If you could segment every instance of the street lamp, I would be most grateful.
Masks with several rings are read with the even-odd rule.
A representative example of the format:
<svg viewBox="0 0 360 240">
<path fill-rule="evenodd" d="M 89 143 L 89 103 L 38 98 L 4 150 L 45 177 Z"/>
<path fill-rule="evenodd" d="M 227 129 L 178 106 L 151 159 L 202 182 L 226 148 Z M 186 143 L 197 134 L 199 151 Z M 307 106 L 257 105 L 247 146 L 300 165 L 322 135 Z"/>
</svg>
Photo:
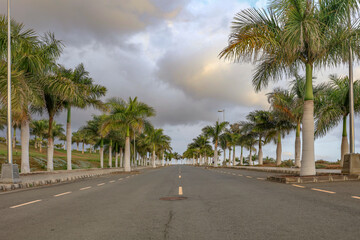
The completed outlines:
<svg viewBox="0 0 360 240">
<path fill-rule="evenodd" d="M 225 122 L 225 109 L 221 109 L 223 110 L 218 110 L 218 112 L 222 112 L 223 114 L 223 122 Z"/>
<path fill-rule="evenodd" d="M 12 135 L 11 130 L 12 132 L 11 109 L 11 27 L 10 4 L 10 0 L 8 0 L 7 18 L 8 24 L 8 54 L 7 59 L 8 63 L 7 67 L 8 67 L 7 72 L 8 76 L 7 87 L 8 100 L 7 98 L 7 155 L 8 163 L 2 164 L 1 177 L 1 182 L 14 183 L 22 182 L 19 177 L 19 172 L 17 164 L 13 164 L 12 154 L 12 150 L 11 141 Z"/>
</svg>

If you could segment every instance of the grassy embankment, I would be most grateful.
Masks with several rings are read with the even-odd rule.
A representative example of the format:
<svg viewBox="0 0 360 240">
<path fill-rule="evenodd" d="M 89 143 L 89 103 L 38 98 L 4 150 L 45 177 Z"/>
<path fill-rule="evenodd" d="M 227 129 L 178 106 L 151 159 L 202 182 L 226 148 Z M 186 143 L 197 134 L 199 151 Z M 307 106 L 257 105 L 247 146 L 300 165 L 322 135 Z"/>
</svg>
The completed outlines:
<svg viewBox="0 0 360 240">
<path fill-rule="evenodd" d="M 72 168 L 75 169 L 96 168 L 100 168 L 100 163 L 99 152 L 93 153 L 85 152 L 83 155 L 80 151 L 72 150 Z M 31 171 L 46 171 L 46 167 L 47 151 L 46 147 L 42 149 L 42 152 L 40 153 L 39 149 L 36 149 L 32 146 L 30 146 L 30 163 Z M 66 170 L 67 166 L 66 159 L 66 150 L 60 149 L 54 149 L 54 170 Z M 18 164 L 20 169 L 21 157 L 21 148 L 18 144 L 14 150 L 13 148 L 13 157 L 14 163 Z M 2 163 L 5 163 L 7 156 L 7 151 L 5 143 L 0 143 L 0 169 Z M 108 155 L 104 155 L 104 167 L 107 168 L 108 166 Z M 113 167 L 115 164 L 115 159 L 113 156 Z"/>
</svg>

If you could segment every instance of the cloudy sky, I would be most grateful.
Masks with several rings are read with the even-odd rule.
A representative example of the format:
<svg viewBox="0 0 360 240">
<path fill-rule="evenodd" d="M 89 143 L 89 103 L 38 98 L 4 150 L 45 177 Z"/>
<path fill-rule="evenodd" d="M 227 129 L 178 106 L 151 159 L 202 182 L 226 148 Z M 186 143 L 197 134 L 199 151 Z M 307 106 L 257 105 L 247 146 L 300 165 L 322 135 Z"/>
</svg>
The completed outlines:
<svg viewBox="0 0 360 240">
<path fill-rule="evenodd" d="M 254 93 L 251 83 L 253 66 L 249 64 L 236 64 L 218 60 L 218 54 L 226 45 L 232 19 L 234 14 L 245 8 L 265 6 L 266 0 L 252 1 L 238 0 L 102 0 L 17 0 L 12 2 L 12 17 L 40 33 L 49 31 L 54 32 L 57 38 L 62 40 L 66 47 L 59 62 L 67 67 L 72 68 L 82 62 L 96 82 L 108 88 L 107 98 L 115 96 L 125 98 L 136 96 L 156 109 L 158 115 L 151 120 L 158 127 L 164 128 L 166 133 L 172 137 L 172 145 L 175 151 L 182 153 L 189 142 L 201 132 L 201 128 L 222 118 L 222 114 L 218 113 L 218 109 L 225 109 L 225 120 L 232 122 L 243 120 L 248 112 L 257 109 L 268 109 L 266 93 L 272 90 L 273 85 L 259 93 Z M 334 161 L 339 158 L 341 129 L 338 127 L 330 132 L 326 137 L 316 140 L 316 158 Z M 77 129 L 90 119 L 91 115 L 98 112 L 92 109 L 73 111 L 73 129 Z M 283 159 L 294 158 L 294 134 L 290 134 L 283 141 Z M 319 82 L 324 81 L 330 73 L 345 74 L 346 67 L 335 69 L 319 70 L 315 72 Z M 264 155 L 275 157 L 275 145 L 269 143 L 264 149 Z M 7 1 L 0 1 L 0 14 L 5 14 Z M 66 123 L 65 113 L 58 116 L 57 122 Z M 287 86 L 286 78 L 274 86 Z M 360 69 L 356 68 L 355 77 L 360 76 Z M 359 119 L 355 119 L 358 126 Z M 360 133 L 359 127 L 355 130 Z"/>
</svg>

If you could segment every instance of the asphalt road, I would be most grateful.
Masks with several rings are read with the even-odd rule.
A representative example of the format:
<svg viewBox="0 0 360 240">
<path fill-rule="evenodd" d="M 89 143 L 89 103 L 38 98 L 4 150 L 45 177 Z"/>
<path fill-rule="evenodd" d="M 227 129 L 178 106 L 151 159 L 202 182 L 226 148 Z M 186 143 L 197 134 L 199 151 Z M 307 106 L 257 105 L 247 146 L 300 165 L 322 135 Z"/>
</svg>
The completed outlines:
<svg viewBox="0 0 360 240">
<path fill-rule="evenodd" d="M 269 182 L 265 179 L 270 173 L 218 168 L 213 170 L 188 166 L 173 166 L 164 168 L 144 170 L 138 174 L 114 174 L 70 183 L 0 194 L 0 240 L 33 239 L 97 239 L 137 239 L 182 239 L 187 240 L 214 239 L 218 240 L 231 239 L 360 239 L 360 182 L 355 182 L 291 185 Z M 164 201 L 159 198 L 184 196 L 187 200 Z"/>
</svg>

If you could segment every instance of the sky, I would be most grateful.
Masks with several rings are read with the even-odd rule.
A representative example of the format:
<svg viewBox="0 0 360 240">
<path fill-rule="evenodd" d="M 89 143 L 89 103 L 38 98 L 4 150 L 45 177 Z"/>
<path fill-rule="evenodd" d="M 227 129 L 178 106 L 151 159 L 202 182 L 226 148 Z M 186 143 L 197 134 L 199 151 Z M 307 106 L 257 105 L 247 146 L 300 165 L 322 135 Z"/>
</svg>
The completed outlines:
<svg viewBox="0 0 360 240">
<path fill-rule="evenodd" d="M 55 33 L 56 38 L 62 40 L 65 47 L 59 63 L 72 69 L 82 62 L 96 83 L 106 86 L 109 92 L 103 100 L 113 97 L 129 98 L 137 96 L 140 100 L 154 107 L 157 113 L 151 120 L 156 127 L 163 128 L 171 138 L 174 151 L 181 153 L 186 150 L 187 144 L 200 134 L 203 127 L 223 119 L 223 115 L 217 111 L 225 108 L 225 120 L 233 123 L 244 119 L 249 112 L 258 109 L 269 110 L 266 94 L 276 86 L 287 87 L 289 78 L 282 80 L 257 93 L 253 89 L 251 82 L 254 65 L 246 63 L 230 63 L 218 58 L 219 52 L 226 46 L 232 20 L 235 14 L 245 8 L 266 6 L 266 0 L 252 1 L 222 0 L 60 0 L 12 0 L 12 17 L 40 34 L 50 31 Z M 330 131 L 326 136 L 315 141 L 315 158 L 335 161 L 340 158 L 341 126 Z M 75 131 L 91 119 L 92 114 L 99 114 L 99 111 L 90 108 L 85 110 L 74 109 L 72 115 L 72 127 Z M 315 69 L 314 74 L 317 78 L 317 83 L 327 81 L 329 73 L 346 74 L 347 70 L 344 66 L 334 69 Z M 294 147 L 295 135 L 291 133 L 283 139 L 283 159 L 294 158 Z M 276 146 L 272 142 L 264 147 L 264 155 L 275 158 Z M 65 124 L 67 119 L 64 112 L 56 117 L 57 122 Z M 0 14 L 6 14 L 6 1 L 0 1 Z M 355 79 L 360 78 L 360 68 L 355 64 Z M 355 118 L 356 133 L 360 133 L 359 119 Z M 356 147 L 360 145 L 356 140 Z"/>
</svg>

